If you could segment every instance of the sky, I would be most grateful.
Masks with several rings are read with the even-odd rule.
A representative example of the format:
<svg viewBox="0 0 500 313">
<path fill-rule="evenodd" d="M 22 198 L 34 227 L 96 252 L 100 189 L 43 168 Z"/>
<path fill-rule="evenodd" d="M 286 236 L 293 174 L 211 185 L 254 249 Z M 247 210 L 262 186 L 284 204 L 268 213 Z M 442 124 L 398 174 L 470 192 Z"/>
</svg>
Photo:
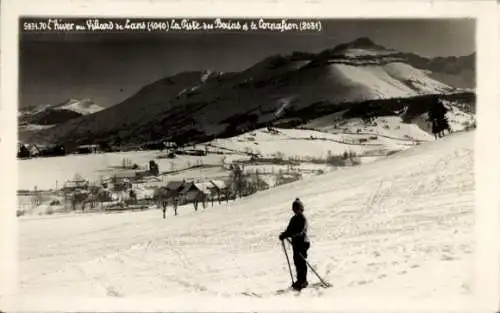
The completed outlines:
<svg viewBox="0 0 500 313">
<path fill-rule="evenodd" d="M 475 52 L 475 24 L 473 20 L 369 20 L 360 19 L 322 21 L 322 31 L 318 33 L 193 33 L 47 33 L 22 33 L 20 37 L 20 81 L 19 107 L 59 103 L 70 98 L 82 99 L 89 98 L 101 106 L 107 107 L 118 103 L 133 95 L 144 86 L 162 78 L 179 72 L 210 69 L 224 72 L 243 70 L 273 54 L 286 54 L 296 51 L 318 52 L 361 37 L 368 37 L 377 44 L 405 52 L 412 52 L 426 57 L 467 55 Z"/>
</svg>

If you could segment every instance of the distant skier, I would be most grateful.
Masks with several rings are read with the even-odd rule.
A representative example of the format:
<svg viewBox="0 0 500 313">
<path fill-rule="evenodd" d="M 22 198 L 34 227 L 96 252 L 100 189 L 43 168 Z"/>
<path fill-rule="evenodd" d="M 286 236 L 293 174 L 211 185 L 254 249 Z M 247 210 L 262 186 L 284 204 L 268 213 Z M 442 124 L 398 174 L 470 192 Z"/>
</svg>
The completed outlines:
<svg viewBox="0 0 500 313">
<path fill-rule="evenodd" d="M 166 199 L 162 199 L 161 202 L 162 211 L 163 215 L 163 219 L 166 219 L 166 210 L 168 203 Z"/>
<path fill-rule="evenodd" d="M 177 212 L 178 204 L 179 201 L 177 197 L 175 197 L 174 200 L 174 215 L 177 216 Z"/>
<path fill-rule="evenodd" d="M 290 220 L 289 224 L 286 230 L 280 234 L 279 239 L 283 240 L 290 237 L 292 242 L 294 263 L 296 268 L 297 280 L 292 285 L 293 288 L 299 290 L 308 286 L 307 277 L 307 263 L 306 265 L 307 252 L 310 247 L 310 243 L 307 234 L 308 223 L 306 218 L 303 214 L 304 206 L 298 197 L 292 204 L 292 209 L 295 214 Z"/>
</svg>

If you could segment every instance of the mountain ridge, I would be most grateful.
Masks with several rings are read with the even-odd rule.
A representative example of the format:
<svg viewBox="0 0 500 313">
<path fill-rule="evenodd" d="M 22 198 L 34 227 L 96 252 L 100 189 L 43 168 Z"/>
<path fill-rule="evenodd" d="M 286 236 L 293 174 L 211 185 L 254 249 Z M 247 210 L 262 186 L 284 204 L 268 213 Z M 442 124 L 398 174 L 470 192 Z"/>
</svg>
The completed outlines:
<svg viewBox="0 0 500 313">
<path fill-rule="evenodd" d="M 240 72 L 224 73 L 211 70 L 182 72 L 163 78 L 144 87 L 123 102 L 91 115 L 74 119 L 50 129 L 42 130 L 32 136 L 30 140 L 63 143 L 73 142 L 77 143 L 101 140 L 123 143 L 128 143 L 164 138 L 173 139 L 186 136 L 186 141 L 198 136 L 211 136 L 240 131 L 271 122 L 287 111 L 302 109 L 318 101 L 327 101 L 331 103 L 355 102 L 380 99 L 412 97 L 425 94 L 444 94 L 460 91 L 441 82 L 406 61 L 415 59 L 414 63 L 429 64 L 425 58 L 412 58 L 406 54 L 377 45 L 367 38 L 361 38 L 353 42 L 337 46 L 337 50 L 328 49 L 316 54 L 295 51 L 287 55 L 272 55 Z M 240 119 L 239 125 L 227 124 L 228 119 Z"/>
</svg>

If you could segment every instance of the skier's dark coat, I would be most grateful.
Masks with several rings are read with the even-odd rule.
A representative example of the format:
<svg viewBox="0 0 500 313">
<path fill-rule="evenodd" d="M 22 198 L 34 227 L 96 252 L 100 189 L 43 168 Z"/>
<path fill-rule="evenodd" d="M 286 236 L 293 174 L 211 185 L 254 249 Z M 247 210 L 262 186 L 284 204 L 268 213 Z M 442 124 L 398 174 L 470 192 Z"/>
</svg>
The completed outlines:
<svg viewBox="0 0 500 313">
<path fill-rule="evenodd" d="M 285 238 L 292 237 L 292 244 L 298 244 L 306 242 L 308 243 L 309 241 L 307 234 L 307 220 L 303 214 L 295 214 L 290 220 L 289 224 L 286 230 L 282 233 L 282 237 Z"/>
</svg>

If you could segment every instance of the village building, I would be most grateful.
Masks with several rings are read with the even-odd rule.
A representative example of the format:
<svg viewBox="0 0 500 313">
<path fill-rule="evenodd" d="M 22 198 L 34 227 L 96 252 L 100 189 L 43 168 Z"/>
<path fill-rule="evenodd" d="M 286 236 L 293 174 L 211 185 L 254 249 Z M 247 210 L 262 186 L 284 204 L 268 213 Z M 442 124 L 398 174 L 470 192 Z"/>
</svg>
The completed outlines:
<svg viewBox="0 0 500 313">
<path fill-rule="evenodd" d="M 189 182 L 185 183 L 182 189 L 179 193 L 179 194 L 184 202 L 194 202 L 198 197 L 198 195 L 202 192 L 195 186 L 194 182 Z"/>
<path fill-rule="evenodd" d="M 206 182 L 198 182 L 194 183 L 194 186 L 198 192 L 198 195 L 202 197 L 208 198 L 211 194 L 211 190 L 214 186 L 213 184 L 208 181 Z"/>
<path fill-rule="evenodd" d="M 202 203 L 205 208 L 210 195 L 210 191 L 208 186 L 212 185 L 209 182 L 203 183 L 187 182 L 189 183 L 185 183 L 183 188 L 180 192 L 181 199 L 185 202 L 192 202 L 194 206 L 195 210 L 197 210 L 199 202 L 203 202 Z"/>
<path fill-rule="evenodd" d="M 41 152 L 37 145 L 33 144 L 28 144 L 27 147 L 29 151 L 31 157 L 35 157 L 40 156 Z"/>
<path fill-rule="evenodd" d="M 211 183 L 213 187 L 210 189 L 216 190 L 222 192 L 227 189 L 229 189 L 229 185 L 226 181 L 222 180 L 210 180 L 210 184 Z"/>
<path fill-rule="evenodd" d="M 39 148 L 34 144 L 30 144 L 18 143 L 18 148 L 17 157 L 20 158 L 25 158 L 36 157 L 41 155 L 41 152 Z"/>
<path fill-rule="evenodd" d="M 59 144 L 53 144 L 55 145 L 37 146 L 37 147 L 39 151 L 39 155 L 42 156 L 48 157 L 57 156 L 62 156 L 66 155 L 66 150 L 64 146 Z"/>
<path fill-rule="evenodd" d="M 87 145 L 81 145 L 76 148 L 76 152 L 79 154 L 84 154 L 97 153 L 99 150 L 99 145 L 95 144 L 91 144 Z"/>
<path fill-rule="evenodd" d="M 76 210 L 78 204 L 82 205 L 82 211 L 84 207 L 84 202 L 87 198 L 89 194 L 89 184 L 88 180 L 82 179 L 77 179 L 66 181 L 61 189 L 64 195 L 64 205 L 69 206 L 74 210 Z"/>
<path fill-rule="evenodd" d="M 167 141 L 151 141 L 153 142 L 149 142 L 143 143 L 140 147 L 141 149 L 146 150 L 162 150 L 166 149 L 170 150 L 174 150 L 178 147 L 177 146 L 175 142 Z"/>
<path fill-rule="evenodd" d="M 161 178 L 154 176 L 143 176 L 145 177 L 140 177 L 135 179 L 131 181 L 132 188 L 145 188 L 152 189 L 157 188 L 164 187 L 164 182 Z"/>
<path fill-rule="evenodd" d="M 156 176 L 160 175 L 159 174 L 159 168 L 157 163 L 153 160 L 152 159 L 149 163 L 149 169 L 148 174 Z"/>
<path fill-rule="evenodd" d="M 112 175 L 102 179 L 102 187 L 109 192 L 112 199 L 124 199 L 127 197 L 121 192 L 128 192 L 132 187 L 133 182 L 136 180 L 136 171 L 129 170 L 125 171 L 121 171 L 117 172 Z"/>
<path fill-rule="evenodd" d="M 72 192 L 80 190 L 87 190 L 89 186 L 89 181 L 84 179 L 76 179 L 74 180 L 69 180 L 64 183 L 62 190 L 66 192 Z"/>
<path fill-rule="evenodd" d="M 186 182 L 184 181 L 169 181 L 165 187 L 165 188 L 169 193 L 171 196 L 175 197 L 179 195 L 182 189 L 183 189 Z"/>
<path fill-rule="evenodd" d="M 212 200 L 218 200 L 219 202 L 224 199 L 228 200 L 229 196 L 230 188 L 230 184 L 227 182 L 223 180 L 210 180 L 210 186 L 208 188 L 210 191 L 212 202 L 214 201 Z"/>
<path fill-rule="evenodd" d="M 29 158 L 31 156 L 29 151 L 26 145 L 19 143 L 18 146 L 17 154 L 17 158 Z"/>
</svg>

